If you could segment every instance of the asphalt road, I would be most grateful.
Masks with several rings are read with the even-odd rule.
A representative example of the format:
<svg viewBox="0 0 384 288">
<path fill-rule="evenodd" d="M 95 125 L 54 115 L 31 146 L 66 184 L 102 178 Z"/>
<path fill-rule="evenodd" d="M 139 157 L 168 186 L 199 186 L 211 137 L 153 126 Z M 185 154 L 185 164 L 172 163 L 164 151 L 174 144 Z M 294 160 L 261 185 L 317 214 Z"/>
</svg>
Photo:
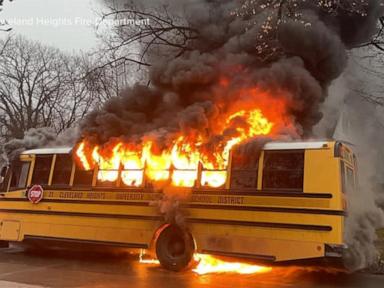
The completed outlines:
<svg viewBox="0 0 384 288">
<path fill-rule="evenodd" d="M 35 288 L 39 287 L 70 288 L 85 288 L 124 287 L 151 288 L 216 287 L 221 288 L 228 287 L 232 288 L 247 287 L 314 287 L 318 288 L 349 287 L 380 288 L 384 287 L 384 276 L 363 274 L 352 274 L 338 273 L 333 270 L 326 272 L 311 268 L 285 267 L 274 267 L 271 272 L 263 274 L 244 275 L 232 274 L 215 274 L 199 275 L 191 271 L 176 273 L 167 271 L 156 265 L 138 263 L 138 255 L 130 255 L 126 253 L 117 253 L 102 254 L 86 251 L 81 253 L 67 251 L 26 251 L 18 247 L 0 248 L 0 288 Z"/>
</svg>

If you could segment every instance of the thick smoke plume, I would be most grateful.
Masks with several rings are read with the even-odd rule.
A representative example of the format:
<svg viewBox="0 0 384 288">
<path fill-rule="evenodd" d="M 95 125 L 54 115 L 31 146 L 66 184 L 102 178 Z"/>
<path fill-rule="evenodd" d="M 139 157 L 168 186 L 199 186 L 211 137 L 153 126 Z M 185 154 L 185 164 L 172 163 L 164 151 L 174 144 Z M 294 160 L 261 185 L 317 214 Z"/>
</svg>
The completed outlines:
<svg viewBox="0 0 384 288">
<path fill-rule="evenodd" d="M 325 116 L 315 128 L 315 135 L 319 137 L 330 137 L 350 143 L 357 157 L 358 163 L 358 188 L 347 191 L 348 209 L 348 216 L 346 220 L 346 242 L 349 247 L 346 257 L 346 265 L 356 269 L 369 266 L 371 271 L 383 273 L 383 260 L 379 261 L 379 253 L 376 242 L 383 239 L 377 239 L 376 230 L 384 227 L 384 183 L 382 175 L 384 174 L 384 155 L 382 147 L 384 140 L 383 127 L 384 129 L 383 107 L 377 103 L 368 101 L 370 97 L 374 97 L 377 93 L 382 82 L 382 76 L 380 62 L 382 55 L 371 56 L 368 61 L 366 55 L 371 55 L 375 50 L 361 49 L 351 53 L 352 58 L 343 76 L 334 82 L 330 90 L 330 94 L 323 106 L 322 110 Z"/>
<path fill-rule="evenodd" d="M 356 269 L 363 268 L 375 264 L 379 255 L 375 245 L 377 240 L 376 229 L 384 227 L 384 212 L 383 208 L 384 200 L 383 188 L 378 185 L 382 180 L 380 175 L 383 171 L 378 162 L 380 158 L 381 153 L 377 143 L 383 143 L 384 139 L 382 133 L 377 133 L 383 128 L 379 126 L 382 119 L 377 108 L 361 99 L 356 93 L 352 93 L 348 98 L 342 111 L 342 114 L 335 133 L 335 137 L 353 143 L 353 147 L 358 159 L 359 181 L 357 189 L 351 189 L 347 191 L 348 203 L 348 211 L 349 215 L 346 220 L 346 241 L 349 247 L 346 259 L 349 266 Z"/>
<path fill-rule="evenodd" d="M 381 4 L 375 0 L 362 1 L 360 11 L 354 13 L 340 8 L 330 14 L 318 5 L 318 1 L 297 1 L 295 12 L 299 18 L 284 16 L 284 6 L 276 5 L 269 5 L 271 1 L 206 1 L 200 0 L 176 5 L 176 13 L 183 11 L 185 19 L 193 29 L 197 31 L 197 38 L 189 43 L 188 50 L 179 57 L 170 59 L 162 56 L 158 49 L 147 55 L 153 65 L 149 70 L 151 86 L 136 85 L 127 89 L 118 97 L 111 100 L 100 110 L 91 113 L 83 125 L 83 135 L 91 136 L 95 142 L 102 144 L 109 141 L 112 137 L 123 137 L 129 141 L 138 142 L 149 135 L 157 140 L 161 146 L 166 145 L 171 134 L 181 131 L 191 132 L 203 129 L 209 129 L 209 123 L 214 120 L 218 113 L 223 113 L 235 105 L 241 106 L 248 101 L 259 102 L 261 107 L 266 102 L 262 95 L 247 95 L 247 89 L 255 87 L 271 95 L 270 105 L 274 105 L 273 100 L 282 100 L 286 106 L 286 116 L 293 124 L 298 135 L 305 136 L 311 135 L 313 126 L 323 117 L 320 108 L 326 97 L 329 84 L 341 74 L 347 63 L 346 49 L 368 40 L 375 30 Z M 156 5 L 152 0 L 149 5 Z"/>
</svg>

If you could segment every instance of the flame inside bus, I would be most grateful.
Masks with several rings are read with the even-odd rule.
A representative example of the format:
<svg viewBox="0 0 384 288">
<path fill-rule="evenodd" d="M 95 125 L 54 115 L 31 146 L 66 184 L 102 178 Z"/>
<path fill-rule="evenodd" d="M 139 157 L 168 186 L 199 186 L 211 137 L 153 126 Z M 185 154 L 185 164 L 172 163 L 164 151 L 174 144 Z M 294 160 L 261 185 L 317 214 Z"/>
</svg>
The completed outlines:
<svg viewBox="0 0 384 288">
<path fill-rule="evenodd" d="M 230 156 L 230 151 L 234 146 L 242 143 L 251 138 L 263 135 L 272 135 L 280 127 L 286 126 L 284 115 L 285 104 L 278 102 L 274 103 L 271 96 L 268 104 L 256 103 L 245 105 L 238 109 L 224 113 L 220 112 L 213 120 L 209 121 L 207 131 L 180 132 L 169 135 L 169 140 L 165 146 L 159 147 L 155 140 L 148 137 L 141 140 L 139 144 L 117 138 L 111 139 L 103 145 L 97 145 L 85 138 L 75 147 L 75 157 L 80 166 L 87 170 L 97 167 L 98 171 L 97 177 L 99 181 L 116 181 L 120 178 L 122 184 L 131 187 L 141 186 L 146 180 L 158 182 L 167 181 L 173 186 L 186 187 L 192 187 L 196 185 L 214 187 L 221 187 L 227 182 L 227 169 Z M 251 93 L 258 93 L 258 91 L 247 91 Z"/>
</svg>

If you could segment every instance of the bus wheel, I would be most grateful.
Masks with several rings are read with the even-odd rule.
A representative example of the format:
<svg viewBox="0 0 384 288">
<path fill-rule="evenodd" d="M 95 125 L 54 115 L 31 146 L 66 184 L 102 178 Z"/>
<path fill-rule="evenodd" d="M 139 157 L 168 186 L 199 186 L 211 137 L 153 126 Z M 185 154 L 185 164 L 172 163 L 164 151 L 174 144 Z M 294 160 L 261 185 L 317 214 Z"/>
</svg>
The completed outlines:
<svg viewBox="0 0 384 288">
<path fill-rule="evenodd" d="M 192 261 L 193 256 L 195 248 L 193 239 L 191 234 L 183 230 L 177 226 L 171 225 L 164 229 L 159 236 L 156 242 L 156 254 L 158 259 L 163 267 L 169 270 L 176 271 L 180 271 L 187 268 Z"/>
</svg>

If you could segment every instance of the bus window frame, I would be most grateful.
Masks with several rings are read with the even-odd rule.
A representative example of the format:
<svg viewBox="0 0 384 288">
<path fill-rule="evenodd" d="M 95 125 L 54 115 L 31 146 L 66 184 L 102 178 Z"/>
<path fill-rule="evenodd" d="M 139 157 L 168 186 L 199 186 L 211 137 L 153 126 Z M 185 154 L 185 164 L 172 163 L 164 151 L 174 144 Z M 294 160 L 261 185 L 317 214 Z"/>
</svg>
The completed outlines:
<svg viewBox="0 0 384 288">
<path fill-rule="evenodd" d="M 262 155 L 264 151 L 261 151 L 261 152 L 258 158 L 254 164 L 254 168 L 246 168 L 236 169 L 234 166 L 234 157 L 236 157 L 236 154 L 232 151 L 231 150 L 230 157 L 230 161 L 228 166 L 229 170 L 227 173 L 227 177 L 229 182 L 228 187 L 230 189 L 245 189 L 250 190 L 259 189 L 260 179 L 259 177 L 260 173 L 260 162 L 263 158 Z M 255 183 L 252 187 L 233 187 L 233 172 L 236 171 L 240 171 L 255 172 L 254 179 L 253 179 Z"/>
<path fill-rule="evenodd" d="M 109 189 L 118 188 L 120 187 L 121 179 L 121 164 L 120 167 L 117 169 L 99 169 L 99 167 L 98 167 L 96 175 L 96 179 L 93 187 L 98 188 L 107 188 Z M 113 181 L 103 181 L 98 178 L 100 172 L 104 172 L 102 171 L 115 172 L 117 173 L 117 179 Z M 110 184 L 112 185 L 107 185 Z"/>
<path fill-rule="evenodd" d="M 71 154 L 55 154 L 53 160 L 51 168 L 51 173 L 49 182 L 49 186 L 53 188 L 68 188 L 72 186 L 72 181 L 74 165 L 73 166 L 74 162 L 71 156 Z M 56 171 L 56 167 L 57 159 L 59 156 L 64 156 L 69 157 L 69 158 L 71 161 L 71 169 L 69 175 L 68 183 L 64 184 L 57 184 L 53 183 Z"/>
<path fill-rule="evenodd" d="M 229 189 L 231 176 L 230 167 L 231 167 L 230 162 L 229 163 L 226 169 L 208 169 L 202 168 L 201 171 L 198 170 L 197 178 L 195 184 L 194 188 L 213 189 L 221 190 L 225 189 Z M 202 176 L 204 172 L 226 172 L 226 180 L 221 186 L 215 187 L 214 188 L 208 185 L 204 185 L 202 182 L 203 176 Z M 169 176 L 172 177 L 172 176 L 173 175 Z"/>
<path fill-rule="evenodd" d="M 353 167 L 357 166 L 356 165 L 356 157 L 355 155 L 348 146 L 344 145 L 342 142 L 338 142 L 335 144 L 334 151 L 334 157 L 341 159 L 341 160 L 350 165 Z"/>
<path fill-rule="evenodd" d="M 21 164 L 21 167 L 20 174 L 17 181 L 17 186 L 13 187 L 11 185 L 12 179 L 14 175 L 13 170 L 12 164 L 11 164 L 9 169 L 8 170 L 9 176 L 7 180 L 8 182 L 5 187 L 6 187 L 5 192 L 11 192 L 20 190 L 27 189 L 29 180 L 30 173 L 31 171 L 32 163 L 31 161 L 27 161 L 15 160 Z M 28 165 L 28 167 L 26 171 L 24 171 L 25 173 L 25 179 L 24 184 L 22 187 L 18 185 L 20 184 L 21 173 L 23 172 L 23 166 L 26 166 L 24 165 Z"/>
<path fill-rule="evenodd" d="M 35 154 L 33 160 L 33 168 L 31 178 L 31 184 L 37 184 L 42 186 L 43 187 L 48 187 L 50 186 L 50 182 L 52 178 L 53 173 L 53 169 L 54 159 L 55 154 Z M 36 161 L 39 157 L 46 158 L 52 157 L 51 158 L 49 170 L 47 183 L 38 183 L 34 181 L 34 177 L 36 169 Z"/>
<path fill-rule="evenodd" d="M 120 188 L 128 189 L 133 188 L 142 188 L 146 186 L 146 182 L 145 167 L 142 169 L 124 169 L 124 167 L 122 167 L 120 172 L 119 173 L 119 183 L 117 187 Z M 125 184 L 123 180 L 122 174 L 130 171 L 141 171 L 142 175 L 142 181 L 141 185 L 137 186 L 132 185 L 130 186 Z"/>
<path fill-rule="evenodd" d="M 354 166 L 349 163 L 350 162 L 345 161 L 342 159 L 340 159 L 341 164 L 340 165 L 341 174 L 342 192 L 343 194 L 347 194 L 356 191 L 357 186 L 357 182 L 355 170 Z M 350 183 L 349 179 L 348 169 L 353 173 L 349 174 L 352 175 L 353 181 L 352 185 L 348 184 Z M 349 188 L 349 186 L 352 190 L 351 192 Z"/>
<path fill-rule="evenodd" d="M 259 180 L 260 186 L 258 186 L 258 189 L 265 191 L 272 192 L 295 193 L 304 193 L 305 170 L 305 161 L 306 149 L 291 149 L 287 150 L 281 149 L 283 150 L 264 150 L 261 156 L 260 155 L 259 164 L 261 166 L 261 172 L 260 170 L 260 166 L 259 167 Z M 279 153 L 283 154 L 296 153 L 301 152 L 303 155 L 303 159 L 302 174 L 303 182 L 301 188 L 281 188 L 265 187 L 265 166 L 266 158 L 267 160 L 266 154 L 271 153 Z M 295 169 L 291 169 L 289 170 L 293 170 Z"/>
<path fill-rule="evenodd" d="M 92 190 L 95 186 L 95 175 L 97 175 L 97 169 L 93 169 L 87 170 L 81 169 L 74 161 L 74 164 L 72 168 L 71 181 L 70 180 L 71 185 L 69 186 L 75 190 Z M 88 172 L 92 171 L 92 179 L 90 185 L 83 185 L 75 184 L 76 175 L 76 171 L 78 171 L 78 169 L 83 171 Z"/>
<path fill-rule="evenodd" d="M 122 163 L 119 163 L 119 167 L 116 169 L 100 169 L 100 163 L 96 163 L 96 164 L 93 170 L 94 170 L 92 185 L 92 188 L 99 189 L 113 189 L 120 188 L 121 184 L 121 174 L 123 167 Z M 100 172 L 102 172 L 105 171 L 117 172 L 117 176 L 116 180 L 112 181 L 100 181 L 98 177 Z M 110 185 L 107 184 L 112 184 Z"/>
</svg>

